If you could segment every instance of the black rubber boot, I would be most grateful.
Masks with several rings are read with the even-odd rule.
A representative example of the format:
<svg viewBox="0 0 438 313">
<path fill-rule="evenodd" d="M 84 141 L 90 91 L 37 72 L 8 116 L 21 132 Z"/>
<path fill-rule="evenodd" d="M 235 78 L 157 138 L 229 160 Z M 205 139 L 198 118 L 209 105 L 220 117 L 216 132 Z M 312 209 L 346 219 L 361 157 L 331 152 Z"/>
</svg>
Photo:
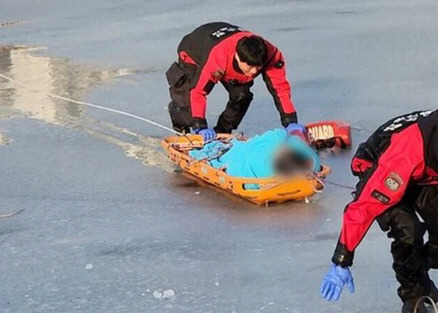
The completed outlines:
<svg viewBox="0 0 438 313">
<path fill-rule="evenodd" d="M 423 300 L 420 301 L 420 303 L 418 303 L 417 309 L 418 310 L 414 311 L 416 305 L 420 298 L 413 298 L 415 299 L 410 299 L 405 301 L 402 308 L 402 313 L 428 313 L 428 311 L 425 305 Z"/>
</svg>

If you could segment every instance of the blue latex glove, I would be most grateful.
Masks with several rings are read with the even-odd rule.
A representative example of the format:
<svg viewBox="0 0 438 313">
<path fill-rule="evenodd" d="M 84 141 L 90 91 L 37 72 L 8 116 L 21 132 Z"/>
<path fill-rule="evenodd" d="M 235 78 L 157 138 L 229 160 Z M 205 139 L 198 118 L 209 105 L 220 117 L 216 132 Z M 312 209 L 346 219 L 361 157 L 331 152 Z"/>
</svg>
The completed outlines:
<svg viewBox="0 0 438 313">
<path fill-rule="evenodd" d="M 200 129 L 194 129 L 194 132 L 197 134 L 202 135 L 204 142 L 210 141 L 211 140 L 215 138 L 216 138 L 216 132 L 211 128 L 204 128 Z"/>
<path fill-rule="evenodd" d="M 296 123 L 290 123 L 285 127 L 287 132 L 291 135 L 296 135 L 303 138 L 303 139 L 307 141 L 307 129 L 304 125 Z"/>
<path fill-rule="evenodd" d="M 352 275 L 348 267 L 344 268 L 338 265 L 332 264 L 331 268 L 323 280 L 320 290 L 322 297 L 329 301 L 337 301 L 341 294 L 343 288 L 346 284 L 348 286 L 350 293 L 354 293 L 354 284 Z"/>
</svg>

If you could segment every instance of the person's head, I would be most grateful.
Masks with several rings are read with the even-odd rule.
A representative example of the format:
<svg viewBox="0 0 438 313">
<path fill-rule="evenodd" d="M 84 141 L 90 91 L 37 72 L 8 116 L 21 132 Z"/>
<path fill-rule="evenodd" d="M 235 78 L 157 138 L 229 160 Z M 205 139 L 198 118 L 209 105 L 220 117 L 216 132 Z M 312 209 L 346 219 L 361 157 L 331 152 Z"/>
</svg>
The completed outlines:
<svg viewBox="0 0 438 313">
<path fill-rule="evenodd" d="M 304 141 L 300 137 L 294 136 L 288 136 L 285 142 L 279 147 L 274 156 L 274 168 L 276 173 L 280 175 L 290 175 L 299 172 L 319 172 L 321 169 L 320 161 L 318 156 L 312 148 Z"/>
<path fill-rule="evenodd" d="M 261 37 L 255 36 L 242 37 L 238 42 L 235 56 L 239 67 L 245 75 L 251 77 L 256 75 L 265 64 L 268 57 L 268 53 L 266 45 L 264 41 Z"/>
<path fill-rule="evenodd" d="M 293 150 L 287 146 L 282 146 L 277 152 L 274 159 L 274 168 L 277 175 L 286 176 L 294 174 L 298 172 L 306 172 L 310 170 L 312 165 L 312 161 L 302 154 L 298 152 Z"/>
</svg>

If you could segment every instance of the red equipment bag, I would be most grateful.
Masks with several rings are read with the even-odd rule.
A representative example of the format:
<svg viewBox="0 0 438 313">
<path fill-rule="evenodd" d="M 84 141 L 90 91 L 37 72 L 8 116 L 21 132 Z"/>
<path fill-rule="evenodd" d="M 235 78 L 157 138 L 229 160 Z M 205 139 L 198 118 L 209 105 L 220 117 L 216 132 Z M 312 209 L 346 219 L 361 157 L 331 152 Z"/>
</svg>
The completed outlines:
<svg viewBox="0 0 438 313">
<path fill-rule="evenodd" d="M 310 144 L 317 149 L 330 148 L 337 146 L 343 149 L 350 147 L 352 143 L 351 134 L 351 129 L 350 124 L 345 122 L 339 121 L 321 121 L 312 123 L 306 125 L 309 132 L 310 138 Z"/>
</svg>

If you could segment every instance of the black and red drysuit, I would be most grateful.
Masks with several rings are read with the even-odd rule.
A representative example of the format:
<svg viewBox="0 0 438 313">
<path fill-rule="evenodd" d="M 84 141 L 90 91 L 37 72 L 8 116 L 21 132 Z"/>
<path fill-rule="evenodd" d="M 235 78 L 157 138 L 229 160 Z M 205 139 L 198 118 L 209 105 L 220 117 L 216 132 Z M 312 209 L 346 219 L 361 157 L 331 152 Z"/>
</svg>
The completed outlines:
<svg viewBox="0 0 438 313">
<path fill-rule="evenodd" d="M 228 133 L 237 128 L 246 112 L 253 98 L 250 88 L 253 84 L 254 77 L 247 77 L 240 69 L 235 57 L 237 44 L 240 39 L 255 35 L 239 27 L 223 22 L 213 22 L 201 26 L 183 38 L 178 47 L 178 62 L 174 62 L 166 73 L 166 76 L 170 86 L 170 95 L 172 100 L 169 105 L 169 112 L 175 129 L 181 131 L 186 130 L 190 127 L 195 128 L 207 128 L 206 115 L 206 98 L 216 83 L 221 82 L 229 94 L 229 100 L 224 111 L 220 116 L 215 131 Z M 297 117 L 291 97 L 291 88 L 286 76 L 284 58 L 280 50 L 270 43 L 265 41 L 268 53 L 267 62 L 256 76 L 261 74 L 273 98 L 281 117 L 281 121 L 284 126 L 297 121 Z"/>
<path fill-rule="evenodd" d="M 383 230 L 388 232 L 388 237 L 393 239 L 391 250 L 393 257 L 393 268 L 400 285 L 398 292 L 403 301 L 429 294 L 432 283 L 427 273 L 430 268 L 437 268 L 438 254 L 438 110 L 436 111 L 418 111 L 392 119 L 377 129 L 366 142 L 360 145 L 352 161 L 351 168 L 354 175 L 359 177 L 353 201 L 346 206 L 344 213 L 341 234 L 332 259 L 334 263 L 343 267 L 352 265 L 354 252 L 375 219 Z M 427 229 L 430 241 L 424 246 L 423 235 Z M 417 212 L 425 222 L 420 222 Z"/>
</svg>

